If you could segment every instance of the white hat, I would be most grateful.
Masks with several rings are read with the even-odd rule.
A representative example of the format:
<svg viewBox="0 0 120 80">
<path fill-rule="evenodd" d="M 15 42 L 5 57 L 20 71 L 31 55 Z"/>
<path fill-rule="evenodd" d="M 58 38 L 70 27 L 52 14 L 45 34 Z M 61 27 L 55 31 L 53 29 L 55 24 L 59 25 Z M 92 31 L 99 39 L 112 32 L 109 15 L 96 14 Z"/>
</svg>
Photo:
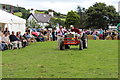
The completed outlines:
<svg viewBox="0 0 120 80">
<path fill-rule="evenodd" d="M 72 25 L 70 25 L 70 27 L 75 27 Z"/>
</svg>

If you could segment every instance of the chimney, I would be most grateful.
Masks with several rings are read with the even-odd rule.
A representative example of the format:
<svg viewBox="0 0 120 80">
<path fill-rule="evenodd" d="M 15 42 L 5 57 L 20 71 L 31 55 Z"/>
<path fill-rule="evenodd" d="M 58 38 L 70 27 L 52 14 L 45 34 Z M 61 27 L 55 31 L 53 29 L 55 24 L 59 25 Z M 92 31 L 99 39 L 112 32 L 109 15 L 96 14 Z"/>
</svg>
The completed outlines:
<svg viewBox="0 0 120 80">
<path fill-rule="evenodd" d="M 50 14 L 53 18 L 54 16 L 54 11 L 49 11 L 49 16 Z"/>
<path fill-rule="evenodd" d="M 35 12 L 33 8 L 32 10 L 31 8 L 30 13 L 35 14 Z"/>
<path fill-rule="evenodd" d="M 2 4 L 2 8 L 5 12 L 6 10 L 6 5 L 4 4 Z"/>
<path fill-rule="evenodd" d="M 12 6 L 10 6 L 10 13 L 13 14 L 14 14 L 14 7 Z"/>
</svg>

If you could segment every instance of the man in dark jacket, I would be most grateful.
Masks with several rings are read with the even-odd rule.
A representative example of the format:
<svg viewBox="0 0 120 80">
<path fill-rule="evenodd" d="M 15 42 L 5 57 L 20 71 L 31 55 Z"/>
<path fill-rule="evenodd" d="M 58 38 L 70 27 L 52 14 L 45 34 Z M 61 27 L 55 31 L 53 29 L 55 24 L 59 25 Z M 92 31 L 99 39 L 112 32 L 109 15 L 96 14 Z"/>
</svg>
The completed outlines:
<svg viewBox="0 0 120 80">
<path fill-rule="evenodd" d="M 22 42 L 20 42 L 20 40 L 13 34 L 15 34 L 13 30 L 12 33 L 9 37 L 10 38 L 10 42 L 13 44 L 13 48 L 16 49 L 17 48 L 21 48 L 22 46 Z"/>
<path fill-rule="evenodd" d="M 13 31 L 12 34 L 8 37 L 10 38 L 10 42 L 19 41 L 21 41 L 14 35 L 15 33 Z"/>
</svg>

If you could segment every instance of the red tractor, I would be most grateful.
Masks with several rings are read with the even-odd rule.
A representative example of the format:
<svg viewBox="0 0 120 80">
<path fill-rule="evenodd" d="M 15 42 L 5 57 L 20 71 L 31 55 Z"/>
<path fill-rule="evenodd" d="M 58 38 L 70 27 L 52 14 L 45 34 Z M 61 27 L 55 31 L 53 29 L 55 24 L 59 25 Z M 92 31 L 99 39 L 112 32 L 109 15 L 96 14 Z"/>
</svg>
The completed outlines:
<svg viewBox="0 0 120 80">
<path fill-rule="evenodd" d="M 79 50 L 84 50 L 82 49 L 88 48 L 88 42 L 87 35 L 85 33 L 81 34 L 81 35 L 76 33 L 70 32 L 71 33 L 66 33 L 63 39 L 63 40 L 60 41 L 60 50 L 69 49 L 70 49 L 70 45 L 79 45 Z"/>
</svg>

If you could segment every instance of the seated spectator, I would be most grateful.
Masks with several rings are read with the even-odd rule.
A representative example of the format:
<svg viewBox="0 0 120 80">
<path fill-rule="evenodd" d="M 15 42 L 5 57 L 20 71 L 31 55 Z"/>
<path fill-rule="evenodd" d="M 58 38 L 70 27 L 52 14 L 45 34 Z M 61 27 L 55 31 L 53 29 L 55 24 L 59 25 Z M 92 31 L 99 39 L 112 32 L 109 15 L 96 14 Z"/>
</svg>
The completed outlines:
<svg viewBox="0 0 120 80">
<path fill-rule="evenodd" d="M 31 35 L 27 32 L 22 36 L 29 42 L 30 42 Z"/>
<path fill-rule="evenodd" d="M 16 32 L 16 36 L 20 41 L 20 37 L 19 32 Z"/>
<path fill-rule="evenodd" d="M 30 33 L 30 29 L 28 28 L 27 27 L 25 32 Z"/>
<path fill-rule="evenodd" d="M 23 36 L 19 30 L 18 34 L 19 36 Z"/>
<path fill-rule="evenodd" d="M 7 49 L 12 49 L 12 44 L 10 42 L 9 36 L 7 32 L 5 32 L 5 34 L 2 38 L 2 42 L 5 43 L 7 48 L 5 49 L 9 48 Z"/>
<path fill-rule="evenodd" d="M 14 34 L 15 34 L 13 30 L 12 33 L 9 37 L 10 41 L 13 45 L 14 49 L 21 48 L 22 48 L 22 42 L 21 44 L 20 39 L 17 38 Z"/>
<path fill-rule="evenodd" d="M 32 27 L 32 32 L 37 32 L 36 27 L 34 27 L 33 29 Z"/>
<path fill-rule="evenodd" d="M 28 43 L 26 39 L 22 36 L 20 36 L 20 40 L 22 43 L 22 47 L 24 47 L 28 46 Z"/>
<path fill-rule="evenodd" d="M 37 38 L 37 41 L 44 41 L 44 37 L 42 36 L 44 36 L 40 31 L 40 33 Z"/>
<path fill-rule="evenodd" d="M 5 43 L 4 44 L 2 40 L 3 34 L 4 33 L 0 32 L 0 50 L 4 51 L 5 49 L 6 44 Z"/>
<path fill-rule="evenodd" d="M 28 39 L 32 37 L 31 36 L 29 33 L 26 33 L 26 36 Z"/>
<path fill-rule="evenodd" d="M 111 33 L 111 37 L 113 41 L 114 39 L 114 38 L 116 35 L 114 31 L 112 32 Z"/>
</svg>

